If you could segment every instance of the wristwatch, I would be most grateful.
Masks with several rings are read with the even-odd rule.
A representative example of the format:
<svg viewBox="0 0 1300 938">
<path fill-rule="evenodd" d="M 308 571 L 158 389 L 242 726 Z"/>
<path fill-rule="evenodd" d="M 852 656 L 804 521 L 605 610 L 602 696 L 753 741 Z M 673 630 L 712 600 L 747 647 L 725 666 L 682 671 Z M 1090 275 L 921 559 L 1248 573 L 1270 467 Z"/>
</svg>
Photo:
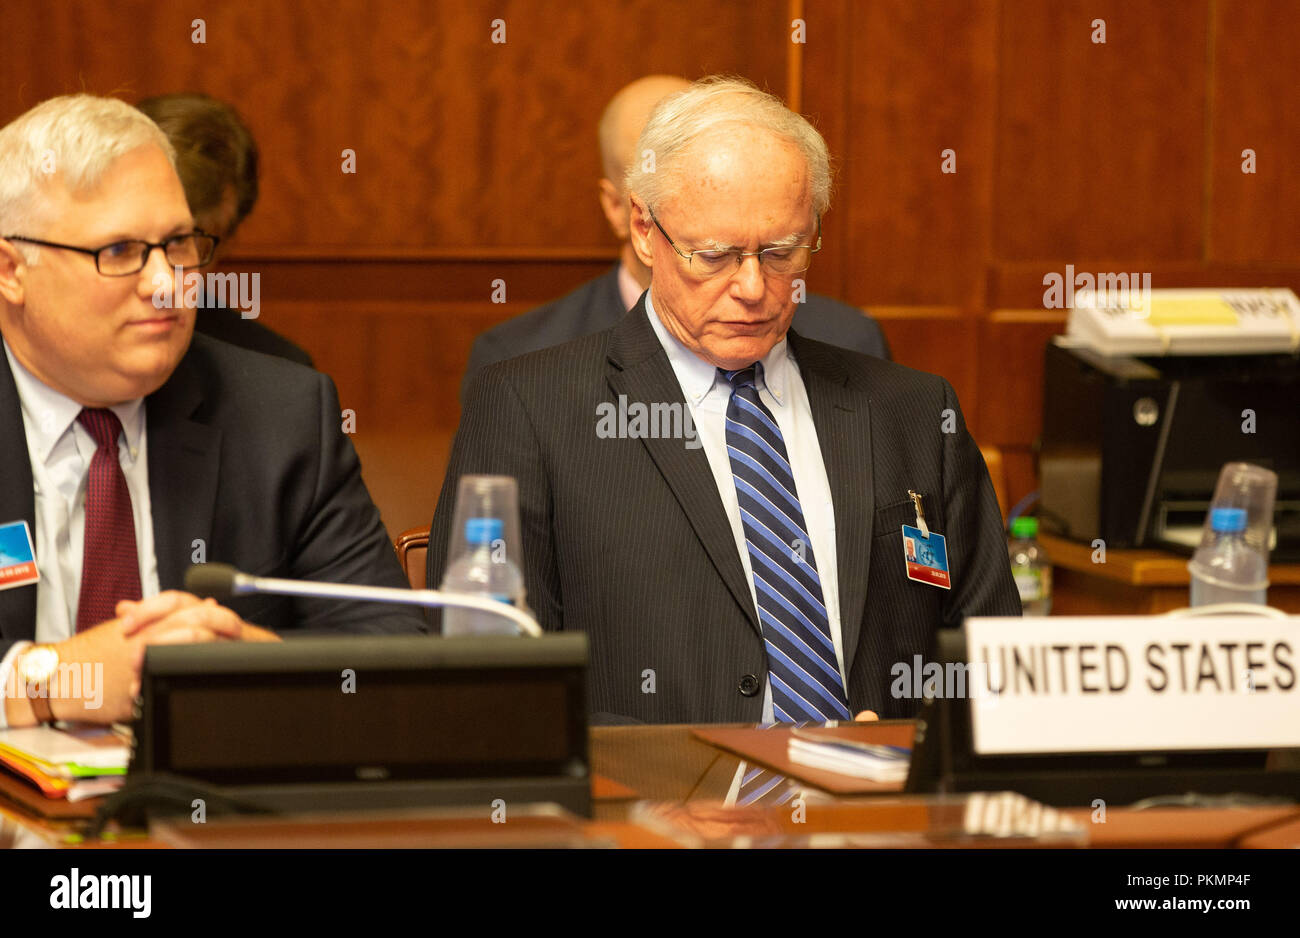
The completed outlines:
<svg viewBox="0 0 1300 938">
<path fill-rule="evenodd" d="M 59 662 L 59 654 L 53 645 L 32 645 L 21 655 L 15 665 L 19 677 L 26 688 L 26 694 L 38 723 L 53 723 L 54 719 L 50 698 L 51 692 L 51 679 L 57 669 Z"/>
</svg>

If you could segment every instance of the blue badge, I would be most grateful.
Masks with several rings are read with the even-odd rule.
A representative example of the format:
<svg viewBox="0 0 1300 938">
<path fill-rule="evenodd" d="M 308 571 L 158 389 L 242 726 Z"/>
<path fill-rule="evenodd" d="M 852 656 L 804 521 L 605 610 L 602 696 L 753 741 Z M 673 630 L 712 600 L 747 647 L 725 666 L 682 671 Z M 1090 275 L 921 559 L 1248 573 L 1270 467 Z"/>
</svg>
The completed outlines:
<svg viewBox="0 0 1300 938">
<path fill-rule="evenodd" d="M 33 544 L 27 522 L 23 520 L 0 525 L 0 590 L 26 585 L 40 580 L 35 561 Z"/>
<path fill-rule="evenodd" d="M 912 580 L 948 589 L 951 587 L 946 550 L 946 542 L 944 536 L 931 530 L 926 537 L 918 527 L 902 525 L 902 534 L 907 577 Z"/>
</svg>

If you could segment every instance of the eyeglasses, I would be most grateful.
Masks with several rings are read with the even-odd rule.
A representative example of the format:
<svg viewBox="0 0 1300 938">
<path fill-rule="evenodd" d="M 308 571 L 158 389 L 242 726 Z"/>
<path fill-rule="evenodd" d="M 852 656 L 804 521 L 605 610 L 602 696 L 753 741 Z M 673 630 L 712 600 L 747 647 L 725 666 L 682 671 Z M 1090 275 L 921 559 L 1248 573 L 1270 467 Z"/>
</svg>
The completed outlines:
<svg viewBox="0 0 1300 938">
<path fill-rule="evenodd" d="M 183 269 L 203 266 L 212 260 L 219 238 L 199 230 L 188 233 L 176 235 L 160 243 L 152 243 L 141 240 L 124 240 L 93 249 L 19 236 L 6 236 L 4 240 L 17 241 L 72 251 L 94 256 L 97 271 L 102 275 L 113 277 L 127 276 L 137 273 L 145 267 L 153 250 L 160 247 L 169 263 Z"/>
<path fill-rule="evenodd" d="M 808 269 L 811 263 L 811 256 L 821 249 L 820 226 L 820 215 L 817 216 L 817 232 L 814 245 L 773 246 L 756 252 L 708 249 L 687 252 L 683 252 L 668 234 L 651 209 L 649 213 L 652 220 L 677 254 L 688 261 L 688 267 L 692 273 L 701 278 L 710 278 L 727 270 L 738 268 L 747 256 L 756 256 L 762 268 L 772 273 L 784 275 L 801 272 Z"/>
</svg>

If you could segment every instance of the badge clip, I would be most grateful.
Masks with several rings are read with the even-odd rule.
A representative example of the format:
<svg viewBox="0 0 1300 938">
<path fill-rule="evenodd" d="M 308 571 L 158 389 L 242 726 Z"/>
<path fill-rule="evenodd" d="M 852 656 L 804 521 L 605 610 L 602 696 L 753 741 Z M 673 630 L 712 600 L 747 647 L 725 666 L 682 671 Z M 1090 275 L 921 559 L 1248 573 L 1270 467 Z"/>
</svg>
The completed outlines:
<svg viewBox="0 0 1300 938">
<path fill-rule="evenodd" d="M 921 494 L 909 489 L 908 493 L 914 503 L 916 515 L 916 526 L 920 531 L 923 537 L 927 539 L 930 537 L 930 532 L 925 519 Z"/>
</svg>

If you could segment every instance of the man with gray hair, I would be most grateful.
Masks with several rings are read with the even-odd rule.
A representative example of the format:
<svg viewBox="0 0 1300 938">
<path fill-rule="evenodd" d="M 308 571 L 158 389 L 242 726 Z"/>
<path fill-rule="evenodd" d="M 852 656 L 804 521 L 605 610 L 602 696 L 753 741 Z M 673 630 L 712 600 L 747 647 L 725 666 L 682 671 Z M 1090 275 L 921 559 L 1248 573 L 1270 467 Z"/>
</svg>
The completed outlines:
<svg viewBox="0 0 1300 938">
<path fill-rule="evenodd" d="M 601 115 L 598 132 L 603 177 L 598 182 L 599 201 L 609 227 L 620 242 L 619 260 L 609 271 L 555 300 L 499 324 L 479 335 L 472 345 L 461 389 L 462 400 L 475 374 L 486 365 L 609 328 L 633 307 L 650 283 L 651 273 L 638 257 L 631 240 L 631 206 L 625 183 L 626 172 L 637 152 L 636 143 L 654 106 L 663 98 L 691 87 L 687 79 L 670 75 L 648 75 L 631 82 L 614 95 Z M 820 294 L 806 293 L 796 308 L 793 323 L 799 334 L 867 354 L 890 358 L 888 344 L 878 323 L 863 311 Z"/>
<path fill-rule="evenodd" d="M 401 587 L 406 583 L 362 480 L 355 452 L 341 430 L 337 394 L 328 378 L 307 368 L 192 334 L 195 319 L 177 279 L 210 260 L 216 239 L 195 230 L 167 137 L 144 114 L 116 99 L 75 95 L 50 99 L 0 129 L 0 435 L 0 527 L 22 555 L 0 587 L 0 684 L 5 690 L 0 726 L 69 719 L 111 722 L 129 718 L 145 644 L 216 640 L 269 641 L 284 629 L 421 631 L 420 617 L 382 607 L 241 597 L 224 607 L 181 591 L 185 572 L 194 563 L 225 562 L 257 574 Z M 95 688 L 94 696 L 69 691 L 57 678 L 71 672 Z"/>
<path fill-rule="evenodd" d="M 948 381 L 806 338 L 792 328 L 794 283 L 821 245 L 821 219 L 830 204 L 831 176 L 826 145 L 813 126 L 774 97 L 743 81 L 709 77 L 658 104 L 636 147 L 655 159 L 629 171 L 632 245 L 652 274 L 649 291 L 617 325 L 605 331 L 487 367 L 471 383 L 431 533 L 428 577 L 438 583 L 447 556 L 457 481 L 463 473 L 509 474 L 518 480 L 523 544 L 511 546 L 525 573 L 529 601 L 545 628 L 584 631 L 591 642 L 590 704 L 598 720 L 668 722 L 848 719 L 871 711 L 885 717 L 912 716 L 919 701 L 890 697 L 891 666 L 929 653 L 937 630 L 973 615 L 1017 615 L 1021 607 L 1005 556 L 1001 517 L 986 469 Z M 681 409 L 680 433 L 630 415 Z M 926 566 L 909 560 L 904 550 L 921 538 L 928 548 Z"/>
</svg>

